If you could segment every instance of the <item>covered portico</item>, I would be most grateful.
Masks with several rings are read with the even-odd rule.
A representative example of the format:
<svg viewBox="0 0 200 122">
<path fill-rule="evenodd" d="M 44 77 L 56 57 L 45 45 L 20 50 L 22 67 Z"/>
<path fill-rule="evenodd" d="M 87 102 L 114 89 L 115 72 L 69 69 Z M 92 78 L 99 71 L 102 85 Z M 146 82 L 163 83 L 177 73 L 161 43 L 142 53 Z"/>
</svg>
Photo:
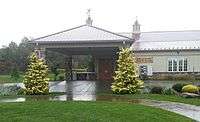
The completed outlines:
<svg viewBox="0 0 200 122">
<path fill-rule="evenodd" d="M 94 63 L 94 67 L 95 68 L 90 71 L 82 72 L 87 74 L 87 80 L 112 81 L 112 77 L 116 66 L 117 53 L 121 47 L 129 47 L 132 45 L 133 41 L 132 39 L 112 32 L 93 26 L 89 23 L 87 21 L 86 25 L 84 25 L 67 30 L 66 30 L 39 38 L 32 40 L 35 45 L 35 51 L 36 51 L 39 58 L 45 58 L 45 51 L 48 50 L 54 51 L 67 55 L 66 64 L 67 64 L 65 68 L 69 77 L 68 80 L 76 80 L 76 78 L 77 72 L 74 72 L 72 66 L 73 60 L 73 56 L 76 55 L 91 55 Z"/>
</svg>

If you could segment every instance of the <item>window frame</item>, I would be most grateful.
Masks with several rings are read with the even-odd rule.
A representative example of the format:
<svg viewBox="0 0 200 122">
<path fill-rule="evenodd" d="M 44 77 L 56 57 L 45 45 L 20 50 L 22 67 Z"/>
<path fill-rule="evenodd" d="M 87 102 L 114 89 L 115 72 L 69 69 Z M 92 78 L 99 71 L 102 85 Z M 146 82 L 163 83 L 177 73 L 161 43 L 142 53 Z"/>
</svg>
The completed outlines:
<svg viewBox="0 0 200 122">
<path fill-rule="evenodd" d="M 188 59 L 183 57 L 179 57 L 181 58 L 168 58 L 167 63 L 167 72 L 188 72 Z M 174 65 L 174 61 L 176 61 L 176 70 L 173 69 L 175 69 Z M 170 65 L 172 66 L 169 66 L 170 62 L 170 60 L 172 64 Z M 180 63 L 182 66 L 181 67 L 183 68 L 180 68 Z M 182 64 L 179 62 L 182 61 Z M 185 61 L 186 61 L 186 65 L 185 65 Z M 187 68 L 185 71 L 185 67 Z M 181 71 L 179 70 L 182 69 Z"/>
</svg>

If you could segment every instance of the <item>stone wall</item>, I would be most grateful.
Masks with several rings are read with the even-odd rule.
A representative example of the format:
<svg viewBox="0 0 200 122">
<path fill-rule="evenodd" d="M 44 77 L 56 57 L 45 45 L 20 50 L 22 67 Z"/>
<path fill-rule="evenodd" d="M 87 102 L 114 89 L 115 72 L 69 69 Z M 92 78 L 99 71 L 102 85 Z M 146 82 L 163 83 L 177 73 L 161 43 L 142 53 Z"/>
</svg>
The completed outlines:
<svg viewBox="0 0 200 122">
<path fill-rule="evenodd" d="M 200 80 L 200 73 L 198 72 L 183 72 L 185 73 L 181 72 L 183 73 L 177 72 L 170 73 L 168 72 L 156 72 L 158 73 L 153 73 L 153 75 L 149 77 L 148 78 L 148 79 L 153 80 Z"/>
</svg>

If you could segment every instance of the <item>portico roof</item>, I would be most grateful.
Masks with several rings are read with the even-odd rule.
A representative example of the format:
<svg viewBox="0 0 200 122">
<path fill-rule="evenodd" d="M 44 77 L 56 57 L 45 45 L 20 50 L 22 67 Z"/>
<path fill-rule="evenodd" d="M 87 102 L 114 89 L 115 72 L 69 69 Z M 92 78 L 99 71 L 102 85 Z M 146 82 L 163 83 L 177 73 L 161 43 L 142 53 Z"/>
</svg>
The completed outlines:
<svg viewBox="0 0 200 122">
<path fill-rule="evenodd" d="M 89 25 L 84 25 L 80 26 L 70 29 L 59 32 L 53 34 L 38 38 L 33 40 L 33 43 L 41 44 L 48 43 L 83 43 L 88 42 L 86 43 L 95 42 L 105 42 L 103 43 L 110 42 L 124 42 L 122 41 L 129 42 L 133 42 L 133 39 L 125 36 L 108 31 L 104 29 Z"/>
</svg>

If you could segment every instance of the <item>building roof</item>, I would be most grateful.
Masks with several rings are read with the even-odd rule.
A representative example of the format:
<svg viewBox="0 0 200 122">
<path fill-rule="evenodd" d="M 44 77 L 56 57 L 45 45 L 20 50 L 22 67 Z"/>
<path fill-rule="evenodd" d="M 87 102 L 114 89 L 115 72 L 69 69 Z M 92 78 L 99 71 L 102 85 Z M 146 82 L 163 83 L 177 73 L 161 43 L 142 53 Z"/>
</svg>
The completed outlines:
<svg viewBox="0 0 200 122">
<path fill-rule="evenodd" d="M 127 41 L 133 41 L 133 39 L 122 35 L 105 30 L 94 26 L 88 25 L 83 25 L 70 29 L 66 30 L 56 33 L 42 37 L 38 38 L 33 40 L 34 43 L 55 43 L 59 42 L 63 43 L 86 42 L 110 42 Z"/>
<path fill-rule="evenodd" d="M 200 30 L 194 30 L 190 31 L 170 31 L 152 32 L 142 32 L 140 35 L 140 36 L 139 40 L 136 40 L 132 46 L 133 50 L 170 50 L 189 49 L 200 49 Z M 130 38 L 132 37 L 132 33 L 119 33 Z"/>
</svg>

